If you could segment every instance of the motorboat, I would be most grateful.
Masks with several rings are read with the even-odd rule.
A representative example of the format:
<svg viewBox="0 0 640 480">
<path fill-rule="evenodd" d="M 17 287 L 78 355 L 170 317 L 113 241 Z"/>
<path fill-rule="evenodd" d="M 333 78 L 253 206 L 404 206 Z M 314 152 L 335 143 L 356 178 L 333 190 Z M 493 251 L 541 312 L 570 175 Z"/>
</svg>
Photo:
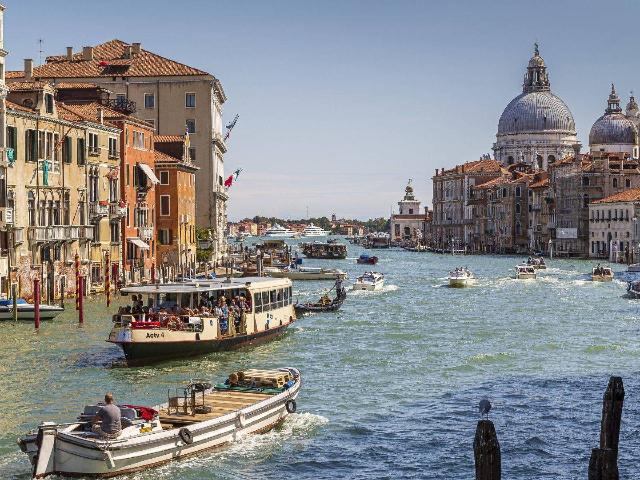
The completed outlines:
<svg viewBox="0 0 640 480">
<path fill-rule="evenodd" d="M 292 238 L 296 236 L 296 232 L 289 229 L 278 224 L 275 224 L 270 228 L 266 230 L 263 236 L 265 237 L 288 238 Z"/>
<path fill-rule="evenodd" d="M 302 233 L 302 237 L 326 237 L 329 233 L 320 227 L 311 223 L 306 226 Z"/>
<path fill-rule="evenodd" d="M 104 404 L 87 405 L 77 419 L 67 423 L 44 422 L 18 441 L 21 450 L 27 454 L 32 464 L 32 478 L 42 478 L 49 475 L 77 477 L 111 477 L 140 471 L 232 443 L 241 435 L 267 432 L 283 422 L 288 415 L 297 411 L 296 401 L 301 385 L 301 373 L 293 367 L 269 370 L 246 370 L 230 374 L 224 383 L 213 385 L 207 380 L 191 380 L 186 385 L 169 391 L 167 402 L 152 407 L 124 404 L 119 404 L 122 428 L 120 432 L 106 435 L 93 428 L 92 420 Z"/>
<path fill-rule="evenodd" d="M 236 235 L 235 240 L 237 242 L 244 242 L 247 238 L 252 237 L 251 233 L 247 232 L 240 232 Z"/>
<path fill-rule="evenodd" d="M 542 269 L 546 269 L 547 267 L 545 261 L 543 257 L 529 257 L 526 263 L 528 265 L 532 266 L 535 270 Z"/>
<path fill-rule="evenodd" d="M 525 264 L 515 266 L 515 272 L 516 270 L 515 277 L 517 279 L 536 279 L 536 273 L 535 268 L 531 265 Z"/>
<path fill-rule="evenodd" d="M 123 288 L 120 293 L 131 296 L 131 305 L 123 306 L 113 317 L 113 325 L 107 341 L 121 347 L 128 365 L 147 364 L 172 358 L 181 358 L 220 351 L 224 351 L 268 341 L 280 336 L 296 320 L 292 297 L 292 282 L 287 278 L 245 277 L 240 279 L 233 278 L 209 280 L 203 279 L 170 284 L 158 284 Z"/>
<path fill-rule="evenodd" d="M 347 296 L 346 290 L 342 285 L 342 281 L 337 281 L 335 286 L 336 290 L 336 298 L 331 299 L 326 292 L 317 302 L 302 303 L 296 303 L 294 307 L 297 315 L 301 315 L 305 313 L 314 313 L 335 311 L 339 310 Z"/>
<path fill-rule="evenodd" d="M 384 274 L 377 272 L 366 272 L 357 278 L 353 286 L 353 290 L 360 290 L 373 291 L 380 290 L 384 285 Z"/>
<path fill-rule="evenodd" d="M 358 257 L 357 262 L 359 264 L 369 264 L 373 265 L 377 264 L 379 260 L 377 256 L 371 256 L 367 254 L 362 254 Z"/>
<path fill-rule="evenodd" d="M 293 267 L 287 267 L 283 268 L 275 267 L 266 267 L 264 270 L 266 275 L 276 278 L 288 278 L 292 280 L 329 280 L 344 279 L 348 276 L 345 272 L 339 269 L 327 269 L 320 267 L 305 267 L 293 264 Z"/>
<path fill-rule="evenodd" d="M 640 280 L 636 280 L 634 281 L 628 282 L 627 289 L 627 296 L 631 298 L 637 299 L 640 298 Z"/>
<path fill-rule="evenodd" d="M 602 266 L 598 265 L 592 269 L 592 273 L 591 275 L 592 281 L 599 281 L 601 282 L 612 281 L 614 277 L 614 274 L 611 268 L 607 266 Z"/>
<path fill-rule="evenodd" d="M 35 314 L 35 308 L 34 304 L 28 303 L 25 299 L 19 298 L 16 299 L 17 315 L 17 320 L 34 320 Z M 40 320 L 51 320 L 64 311 L 64 308 L 55 305 L 39 304 Z M 13 320 L 13 299 L 2 299 L 0 302 L 0 320 Z"/>
<path fill-rule="evenodd" d="M 460 288 L 469 286 L 475 283 L 476 279 L 475 275 L 469 270 L 465 267 L 457 267 L 456 269 L 450 272 L 448 278 L 450 287 Z"/>
<path fill-rule="evenodd" d="M 347 248 L 345 244 L 338 243 L 334 240 L 325 243 L 319 242 L 309 242 L 301 243 L 300 246 L 302 252 L 307 258 L 326 259 L 345 259 L 347 255 Z"/>
<path fill-rule="evenodd" d="M 636 263 L 634 264 L 630 264 L 627 268 L 627 272 L 634 273 L 640 273 L 640 263 Z"/>
</svg>

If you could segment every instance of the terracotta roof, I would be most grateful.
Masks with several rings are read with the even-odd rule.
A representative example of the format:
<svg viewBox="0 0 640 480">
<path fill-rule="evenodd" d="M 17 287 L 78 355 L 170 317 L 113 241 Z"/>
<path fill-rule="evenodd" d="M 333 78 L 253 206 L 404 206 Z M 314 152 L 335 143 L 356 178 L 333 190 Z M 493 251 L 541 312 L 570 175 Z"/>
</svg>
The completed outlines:
<svg viewBox="0 0 640 480">
<path fill-rule="evenodd" d="M 66 55 L 47 57 L 45 64 L 35 67 L 32 75 L 36 78 L 72 78 L 126 76 L 128 77 L 181 76 L 211 75 L 206 72 L 166 58 L 141 48 L 140 54 L 135 54 L 130 58 L 125 58 L 125 47 L 130 45 L 120 40 L 115 39 L 93 47 L 93 60 L 84 60 L 82 51 L 73 55 L 72 60 L 68 60 Z M 6 78 L 24 78 L 24 72 L 11 72 Z"/>
<path fill-rule="evenodd" d="M 595 204 L 606 203 L 631 202 L 640 201 L 640 188 L 631 188 L 605 198 L 591 202 L 591 203 Z"/>
<path fill-rule="evenodd" d="M 97 123 L 98 119 L 93 116 L 85 114 L 87 112 L 80 111 L 74 108 L 70 105 L 59 102 L 58 101 L 57 106 L 58 117 L 61 119 L 73 122 L 83 122 L 87 121 L 90 122 Z"/>
<path fill-rule="evenodd" d="M 98 110 L 102 109 L 103 113 L 103 117 L 110 126 L 118 126 L 107 120 L 124 120 L 153 129 L 154 127 L 150 124 L 133 116 L 111 108 L 98 102 L 65 103 L 58 102 L 58 107 L 63 106 L 65 109 L 73 114 L 83 117 L 87 120 L 93 122 L 99 122 L 99 117 Z"/>
<path fill-rule="evenodd" d="M 538 181 L 530 184 L 529 187 L 530 188 L 541 188 L 548 187 L 550 182 L 548 177 Z"/>
<path fill-rule="evenodd" d="M 50 82 L 36 81 L 23 81 L 19 82 L 12 82 L 7 85 L 10 91 L 26 91 L 39 90 L 46 86 L 51 86 Z"/>
<path fill-rule="evenodd" d="M 465 173 L 498 173 L 501 171 L 501 167 L 499 163 L 495 160 L 479 160 L 474 162 L 469 162 L 463 165 Z"/>
<path fill-rule="evenodd" d="M 98 85 L 94 83 L 80 83 L 60 82 L 56 82 L 54 85 L 55 88 L 60 90 L 63 89 L 93 89 L 98 88 Z M 11 85 L 13 84 L 8 84 Z"/>
<path fill-rule="evenodd" d="M 5 77 L 6 79 L 17 78 L 23 78 L 24 76 L 24 72 L 22 71 L 8 71 L 5 73 Z"/>
<path fill-rule="evenodd" d="M 180 135 L 157 135 L 155 136 L 154 137 L 154 143 L 167 143 L 180 142 L 181 144 L 185 140 L 184 136 Z"/>
<path fill-rule="evenodd" d="M 154 150 L 155 156 L 156 161 L 167 162 L 179 162 L 183 161 L 179 158 L 174 157 L 167 154 L 163 152 L 157 151 L 159 150 Z"/>
<path fill-rule="evenodd" d="M 22 105 L 6 100 L 6 108 L 10 110 L 26 112 L 30 113 L 34 113 L 36 109 L 26 107 Z"/>
<path fill-rule="evenodd" d="M 500 176 L 502 177 L 497 177 L 490 180 L 481 184 L 475 186 L 474 188 L 479 189 L 487 189 L 495 186 L 504 185 L 510 183 L 510 179 Z"/>
</svg>

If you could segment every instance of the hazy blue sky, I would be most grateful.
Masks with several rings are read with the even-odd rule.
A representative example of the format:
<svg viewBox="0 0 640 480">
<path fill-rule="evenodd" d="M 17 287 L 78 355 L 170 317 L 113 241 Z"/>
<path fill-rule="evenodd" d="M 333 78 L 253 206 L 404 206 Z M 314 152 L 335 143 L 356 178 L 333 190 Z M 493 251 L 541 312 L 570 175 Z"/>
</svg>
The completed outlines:
<svg viewBox="0 0 640 480">
<path fill-rule="evenodd" d="M 245 169 L 230 192 L 229 218 L 258 214 L 303 217 L 308 206 L 310 214 L 367 217 L 388 215 L 411 176 L 419 199 L 431 203 L 431 177 L 435 168 L 473 160 L 492 148 L 499 116 L 508 102 L 521 91 L 522 76 L 536 40 L 550 73 L 552 91 L 563 98 L 574 114 L 579 136 L 586 147 L 589 128 L 604 109 L 610 83 L 614 81 L 626 105 L 629 90 L 640 89 L 637 28 L 640 3 L 632 1 L 432 1 L 214 1 L 114 0 L 106 1 L 64 0 L 55 4 L 38 0 L 6 0 L 5 30 L 9 69 L 21 68 L 23 57 L 39 58 L 38 38 L 44 38 L 44 55 L 63 54 L 67 45 L 79 48 L 114 38 L 142 43 L 142 47 L 210 72 L 221 80 L 229 99 L 225 107 L 226 122 L 237 112 L 241 117 L 232 135 L 225 161 L 228 173 L 240 166 Z"/>
</svg>

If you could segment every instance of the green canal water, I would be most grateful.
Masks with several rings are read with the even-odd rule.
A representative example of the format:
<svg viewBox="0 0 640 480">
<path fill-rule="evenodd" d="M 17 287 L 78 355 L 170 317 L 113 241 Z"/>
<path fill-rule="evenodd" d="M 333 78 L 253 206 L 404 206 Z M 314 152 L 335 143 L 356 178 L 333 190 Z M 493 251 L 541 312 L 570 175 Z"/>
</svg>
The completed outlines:
<svg viewBox="0 0 640 480">
<path fill-rule="evenodd" d="M 30 479 L 29 462 L 16 446 L 17 437 L 44 420 L 65 421 L 75 418 L 85 404 L 97 402 L 108 389 L 122 402 L 154 405 L 165 400 L 167 390 L 192 377 L 224 378 L 229 372 L 249 367 L 296 366 L 302 371 L 304 385 L 298 401 L 298 411 L 276 430 L 263 436 L 248 436 L 228 448 L 125 477 L 130 479 L 395 478 L 473 479 L 472 445 L 479 399 L 487 395 L 494 405 L 491 415 L 501 442 L 504 479 L 565 479 L 586 478 L 590 449 L 597 446 L 602 395 L 611 374 L 622 375 L 626 390 L 620 450 L 621 479 L 640 475 L 640 383 L 638 379 L 640 302 L 624 298 L 626 277 L 620 270 L 611 284 L 589 282 L 590 261 L 550 260 L 537 280 L 517 281 L 510 278 L 519 257 L 457 257 L 392 250 L 374 252 L 381 259 L 376 269 L 386 274 L 386 287 L 380 292 L 351 292 L 340 313 L 302 317 L 282 339 L 257 347 L 181 361 L 172 361 L 149 367 L 125 368 L 119 350 L 104 341 L 110 328 L 110 313 L 102 297 L 87 301 L 85 326 L 78 328 L 73 302 L 56 321 L 44 323 L 37 335 L 30 324 L 2 323 L 0 354 L 0 479 Z M 467 265 L 480 277 L 477 287 L 453 290 L 445 286 L 448 271 L 458 265 Z M 331 262 L 309 261 L 307 265 L 332 265 L 348 271 L 351 280 L 366 267 L 354 264 L 362 248 L 349 246 L 349 259 Z M 293 288 L 301 301 L 318 297 L 327 283 L 297 283 Z"/>
</svg>

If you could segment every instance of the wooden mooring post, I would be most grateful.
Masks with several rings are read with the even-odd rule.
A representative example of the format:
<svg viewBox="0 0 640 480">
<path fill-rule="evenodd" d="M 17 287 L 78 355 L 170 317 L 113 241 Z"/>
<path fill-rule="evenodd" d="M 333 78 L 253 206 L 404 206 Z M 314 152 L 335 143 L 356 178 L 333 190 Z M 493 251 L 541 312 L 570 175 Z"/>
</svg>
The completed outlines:
<svg viewBox="0 0 640 480">
<path fill-rule="evenodd" d="M 623 405 L 625 393 L 622 378 L 615 376 L 611 376 L 603 398 L 603 402 L 600 437 L 600 447 L 592 450 L 592 452 L 589 464 L 588 475 L 588 480 L 618 480 L 619 476 L 617 462 L 620 430 Z"/>
<path fill-rule="evenodd" d="M 480 420 L 477 425 L 474 441 L 475 475 L 475 480 L 500 480 L 501 476 L 501 458 L 500 447 L 494 425 L 490 420 Z"/>
<path fill-rule="evenodd" d="M 39 330 L 40 326 L 40 300 L 41 296 L 40 283 L 40 279 L 37 275 L 33 281 L 33 286 L 34 308 L 34 325 L 36 330 Z"/>
</svg>

